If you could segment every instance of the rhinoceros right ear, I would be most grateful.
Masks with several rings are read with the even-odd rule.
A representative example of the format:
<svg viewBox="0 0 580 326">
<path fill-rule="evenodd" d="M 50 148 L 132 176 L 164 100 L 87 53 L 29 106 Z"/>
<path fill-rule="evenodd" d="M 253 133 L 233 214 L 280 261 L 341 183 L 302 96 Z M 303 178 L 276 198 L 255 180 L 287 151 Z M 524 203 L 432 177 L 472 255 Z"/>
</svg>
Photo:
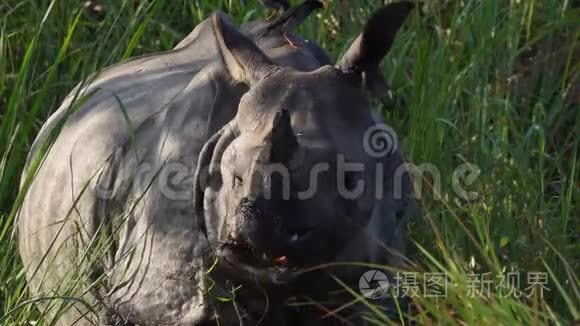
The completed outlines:
<svg viewBox="0 0 580 326">
<path fill-rule="evenodd" d="M 236 81 L 248 84 L 250 86 L 255 84 L 262 79 L 277 70 L 277 66 L 249 39 L 243 35 L 233 26 L 229 23 L 224 15 L 216 12 L 212 16 L 213 27 L 215 36 L 218 43 L 218 51 L 231 77 Z"/>
<path fill-rule="evenodd" d="M 363 32 L 358 36 L 344 55 L 337 63 L 337 67 L 345 73 L 355 75 L 355 79 L 363 82 L 362 86 L 377 95 L 382 96 L 380 89 L 386 91 L 386 84 L 379 70 L 379 65 L 390 49 L 397 33 L 414 6 L 412 3 L 403 1 L 387 5 L 374 12 L 366 24 Z"/>
</svg>

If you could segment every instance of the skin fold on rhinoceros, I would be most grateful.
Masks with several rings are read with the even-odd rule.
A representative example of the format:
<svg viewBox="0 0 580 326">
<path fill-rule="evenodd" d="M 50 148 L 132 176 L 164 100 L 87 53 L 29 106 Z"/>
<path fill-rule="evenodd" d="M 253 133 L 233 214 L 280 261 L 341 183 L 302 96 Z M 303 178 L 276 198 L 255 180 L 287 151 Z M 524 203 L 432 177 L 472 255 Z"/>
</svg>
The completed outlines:
<svg viewBox="0 0 580 326">
<path fill-rule="evenodd" d="M 234 324 L 291 325 L 362 324 L 353 304 L 344 317 L 328 316 L 316 306 L 287 305 L 288 298 L 309 298 L 335 308 L 354 300 L 330 275 L 355 288 L 366 268 L 337 262 L 359 262 L 399 266 L 404 247 L 403 218 L 413 206 L 410 180 L 401 170 L 405 161 L 397 148 L 382 156 L 369 154 L 363 140 L 367 131 L 384 122 L 373 113 L 368 96 L 383 84 L 377 69 L 412 6 L 404 2 L 386 6 L 374 13 L 344 56 L 334 66 L 320 46 L 288 33 L 292 46 L 281 32 L 270 31 L 263 37 L 268 21 L 253 22 L 237 30 L 222 13 L 214 13 L 171 51 L 141 57 L 106 68 L 75 89 L 42 128 L 30 154 L 29 162 L 52 132 L 62 126 L 28 189 L 20 212 L 18 226 L 19 246 L 31 293 L 37 298 L 58 297 L 62 299 L 39 300 L 39 308 L 59 325 L 230 325 Z M 339 189 L 354 190 L 360 183 L 364 186 L 356 196 L 346 196 Z M 340 171 L 345 162 L 360 164 L 363 169 Z M 83 102 L 73 109 L 77 98 Z M 379 184 L 383 195 L 377 196 Z"/>
</svg>

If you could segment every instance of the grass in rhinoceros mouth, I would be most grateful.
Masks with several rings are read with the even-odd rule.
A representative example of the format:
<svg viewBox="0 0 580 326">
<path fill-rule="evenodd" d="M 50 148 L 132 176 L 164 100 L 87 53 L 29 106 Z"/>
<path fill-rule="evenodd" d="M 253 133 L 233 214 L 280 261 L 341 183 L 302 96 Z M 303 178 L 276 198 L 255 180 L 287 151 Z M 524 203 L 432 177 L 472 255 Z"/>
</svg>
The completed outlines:
<svg viewBox="0 0 580 326">
<path fill-rule="evenodd" d="M 409 161 L 419 166 L 427 162 L 437 167 L 438 175 L 425 175 L 417 179 L 422 216 L 409 221 L 410 242 L 408 255 L 420 284 L 430 274 L 445 273 L 448 284 L 445 297 L 411 297 L 413 312 L 404 311 L 397 304 L 398 314 L 386 314 L 356 288 L 336 277 L 337 288 L 352 294 L 352 301 L 338 308 L 327 309 L 324 302 L 313 300 L 294 301 L 288 304 L 316 306 L 328 317 L 348 322 L 342 314 L 354 303 L 368 308 L 364 316 L 372 324 L 414 323 L 429 324 L 562 324 L 580 320 L 580 286 L 577 273 L 580 269 L 580 189 L 578 156 L 580 126 L 579 28 L 580 12 L 577 2 L 556 0 L 534 1 L 467 0 L 463 1 L 426 1 L 421 7 L 422 15 L 410 18 L 382 67 L 395 95 L 389 109 L 379 102 L 377 108 L 396 131 Z M 26 290 L 25 279 L 14 236 L 14 222 L 23 196 L 18 191 L 27 153 L 42 124 L 77 83 L 102 68 L 137 55 L 170 49 L 216 7 L 228 13 L 237 24 L 266 15 L 255 0 L 245 6 L 234 0 L 138 1 L 34 1 L 6 0 L 0 6 L 0 325 L 52 324 L 58 319 L 39 310 L 34 304 L 41 301 L 62 311 L 79 302 L 89 306 L 79 296 L 105 280 L 84 277 L 100 267 L 100 260 L 110 249 L 110 241 L 99 239 L 85 245 L 92 250 L 78 253 L 84 264 L 71 272 L 73 280 L 50 293 L 32 296 Z M 299 28 L 299 34 L 317 41 L 336 58 L 353 39 L 378 1 L 330 1 L 327 7 Z M 521 273 L 521 292 L 527 287 L 529 273 L 539 272 L 546 276 L 544 295 L 503 295 L 496 283 L 487 296 L 474 295 L 473 276 L 494 276 Z M 455 197 L 453 178 L 458 166 L 465 163 L 475 164 L 482 173 L 469 186 L 478 196 L 468 201 Z M 42 155 L 37 155 L 27 169 L 33 172 L 42 162 Z M 361 267 L 381 270 L 389 267 L 369 265 Z M 34 173 L 21 183 L 26 188 Z M 48 145 L 38 150 L 41 154 L 50 149 Z M 124 259 L 139 259 L 139 254 Z"/>
</svg>

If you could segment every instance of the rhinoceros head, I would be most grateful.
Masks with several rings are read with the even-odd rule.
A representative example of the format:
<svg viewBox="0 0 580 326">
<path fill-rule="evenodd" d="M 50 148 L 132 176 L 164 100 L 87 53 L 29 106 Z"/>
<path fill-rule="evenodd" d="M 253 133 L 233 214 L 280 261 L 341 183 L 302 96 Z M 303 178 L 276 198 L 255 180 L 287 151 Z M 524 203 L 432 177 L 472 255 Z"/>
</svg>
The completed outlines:
<svg viewBox="0 0 580 326">
<path fill-rule="evenodd" d="M 363 135 L 375 122 L 366 91 L 374 91 L 381 82 L 378 66 L 391 45 L 395 35 L 412 8 L 407 2 L 383 8 L 374 14 L 363 31 L 336 66 L 324 66 L 312 71 L 301 71 L 277 63 L 217 14 L 212 17 L 220 55 L 232 83 L 246 84 L 249 90 L 241 98 L 236 116 L 206 143 L 199 159 L 196 174 L 196 209 L 204 218 L 203 227 L 219 255 L 233 270 L 242 269 L 253 273 L 272 272 L 275 280 L 287 269 L 284 265 L 297 267 L 329 261 L 367 225 L 378 200 L 375 195 L 377 174 L 374 168 L 378 159 L 367 154 L 363 147 Z M 345 167 L 358 163 L 356 171 Z M 275 261 L 282 265 L 275 267 Z"/>
</svg>

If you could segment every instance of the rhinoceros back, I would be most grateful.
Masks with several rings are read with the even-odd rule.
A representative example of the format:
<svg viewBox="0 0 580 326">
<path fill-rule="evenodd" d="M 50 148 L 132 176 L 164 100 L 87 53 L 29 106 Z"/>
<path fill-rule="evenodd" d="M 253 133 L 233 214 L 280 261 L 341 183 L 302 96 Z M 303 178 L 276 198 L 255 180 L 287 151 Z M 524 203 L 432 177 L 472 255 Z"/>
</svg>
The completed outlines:
<svg viewBox="0 0 580 326">
<path fill-rule="evenodd" d="M 212 110 L 220 102 L 215 100 L 220 87 L 214 75 L 219 69 L 214 38 L 210 21 L 201 22 L 178 49 L 159 54 L 148 55 L 106 68 L 79 85 L 68 95 L 61 106 L 46 122 L 35 141 L 28 160 L 28 166 L 40 147 L 56 129 L 62 119 L 66 120 L 28 190 L 19 215 L 18 230 L 21 254 L 32 294 L 57 294 L 89 298 L 89 304 L 95 304 L 103 289 L 94 290 L 92 275 L 103 276 L 106 269 L 106 282 L 113 285 L 128 282 L 148 281 L 144 273 L 129 263 L 128 253 L 132 250 L 141 257 L 140 269 L 166 273 L 163 278 L 182 268 L 185 262 L 192 263 L 193 247 L 199 243 L 190 201 L 185 190 L 172 200 L 162 193 L 172 191 L 151 185 L 164 163 L 175 161 L 180 172 L 191 170 L 206 135 L 206 126 Z M 146 288 L 140 291 L 144 299 L 128 306 L 127 310 L 160 310 L 158 297 L 167 296 L 162 301 L 173 308 L 166 309 L 166 318 L 177 320 L 196 319 L 196 285 L 182 285 L 178 280 L 161 289 Z M 91 261 L 91 257 L 104 231 L 108 231 L 113 245 L 99 252 L 99 262 Z M 67 326 L 87 312 L 82 304 L 76 304 L 60 322 Z M 136 293 L 133 286 L 125 286 L 124 291 L 111 296 L 123 301 Z M 113 227 L 119 226 L 118 230 L 105 230 L 105 224 L 116 218 L 123 218 L 122 222 L 110 223 Z M 73 102 L 79 99 L 85 102 L 77 108 Z M 175 248 L 165 253 L 168 246 Z"/>
</svg>

